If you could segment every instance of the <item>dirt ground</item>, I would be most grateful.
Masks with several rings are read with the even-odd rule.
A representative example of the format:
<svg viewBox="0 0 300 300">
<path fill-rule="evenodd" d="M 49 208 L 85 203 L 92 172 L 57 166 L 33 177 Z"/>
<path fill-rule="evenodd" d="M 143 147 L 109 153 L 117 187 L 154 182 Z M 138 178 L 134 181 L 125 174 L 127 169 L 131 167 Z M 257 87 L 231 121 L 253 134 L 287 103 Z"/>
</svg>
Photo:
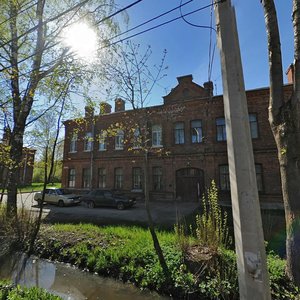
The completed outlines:
<svg viewBox="0 0 300 300">
<path fill-rule="evenodd" d="M 87 222 L 100 225 L 110 225 L 114 224 L 127 225 L 136 225 L 147 226 L 147 217 L 144 201 L 138 201 L 134 207 L 120 211 L 114 208 L 97 208 L 91 209 L 81 205 L 68 207 L 60 207 L 53 205 L 45 204 L 43 207 L 43 216 L 44 222 L 51 223 L 74 223 Z M 199 203 L 193 202 L 169 202 L 151 202 L 150 205 L 153 220 L 156 225 L 163 228 L 173 227 L 176 221 L 195 213 L 199 208 Z M 18 206 L 22 207 L 35 213 L 38 212 L 38 207 L 33 199 L 34 193 L 18 194 Z"/>
</svg>

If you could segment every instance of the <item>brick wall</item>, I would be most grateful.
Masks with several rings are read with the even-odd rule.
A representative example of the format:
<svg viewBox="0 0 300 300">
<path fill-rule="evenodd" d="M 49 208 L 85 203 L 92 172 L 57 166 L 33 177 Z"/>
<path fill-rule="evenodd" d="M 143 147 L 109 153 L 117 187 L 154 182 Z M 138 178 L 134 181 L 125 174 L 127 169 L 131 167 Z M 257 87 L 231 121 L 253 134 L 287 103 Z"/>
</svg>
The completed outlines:
<svg viewBox="0 0 300 300">
<path fill-rule="evenodd" d="M 162 128 L 162 150 L 159 154 L 150 150 L 149 155 L 149 169 L 152 198 L 167 199 L 175 199 L 178 192 L 176 185 L 176 170 L 192 168 L 203 170 L 204 182 L 207 187 L 213 179 L 219 186 L 220 182 L 219 166 L 227 164 L 227 154 L 226 141 L 217 141 L 217 135 L 216 118 L 224 117 L 223 101 L 222 96 L 209 97 L 209 92 L 193 82 L 190 76 L 178 77 L 179 83 L 170 94 L 164 97 L 164 104 L 136 111 L 132 110 L 108 113 L 65 122 L 65 139 L 62 187 L 68 187 L 68 173 L 71 168 L 75 169 L 75 189 L 83 188 L 82 172 L 83 168 L 90 168 L 92 172 L 92 187 L 96 189 L 98 180 L 98 169 L 103 167 L 106 171 L 106 182 L 108 188 L 114 188 L 114 176 L 115 168 L 123 168 L 123 191 L 130 191 L 133 187 L 132 168 L 137 167 L 143 168 L 144 151 L 140 150 L 132 151 L 132 144 L 129 138 L 129 132 L 133 130 L 136 124 L 148 124 L 146 134 L 151 144 L 151 125 L 160 124 Z M 253 140 L 253 144 L 255 163 L 262 165 L 263 190 L 260 194 L 261 200 L 265 202 L 282 202 L 279 168 L 276 147 L 268 121 L 268 110 L 269 88 L 247 91 L 248 107 L 249 113 L 256 115 L 258 126 L 258 137 Z M 97 137 L 102 130 L 118 127 L 123 126 L 126 142 L 123 150 L 115 150 L 115 138 L 110 130 L 107 140 L 107 147 L 105 151 L 99 151 L 99 144 Z M 191 120 L 202 120 L 203 140 L 200 144 L 193 144 L 191 140 Z M 184 144 L 174 145 L 174 126 L 175 122 L 183 122 L 185 139 Z M 162 167 L 162 191 L 153 191 L 153 176 L 152 167 Z M 87 132 L 92 132 L 94 139 L 92 151 L 84 151 L 84 140 Z M 77 135 L 77 151 L 73 153 L 70 152 L 71 137 L 75 131 Z M 221 192 L 222 200 L 229 200 L 229 191 Z M 286 85 L 285 90 L 285 96 L 288 97 L 291 93 L 291 85 Z"/>
</svg>

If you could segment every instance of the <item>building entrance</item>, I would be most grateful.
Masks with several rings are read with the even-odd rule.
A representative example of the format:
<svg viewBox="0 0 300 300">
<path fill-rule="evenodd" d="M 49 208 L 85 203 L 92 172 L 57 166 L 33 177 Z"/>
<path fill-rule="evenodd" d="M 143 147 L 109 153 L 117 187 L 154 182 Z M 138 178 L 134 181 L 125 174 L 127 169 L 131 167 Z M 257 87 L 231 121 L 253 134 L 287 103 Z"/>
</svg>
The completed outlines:
<svg viewBox="0 0 300 300">
<path fill-rule="evenodd" d="M 176 197 L 182 200 L 183 201 L 200 201 L 201 196 L 204 191 L 204 174 L 203 170 L 196 168 L 184 168 L 176 171 Z"/>
</svg>

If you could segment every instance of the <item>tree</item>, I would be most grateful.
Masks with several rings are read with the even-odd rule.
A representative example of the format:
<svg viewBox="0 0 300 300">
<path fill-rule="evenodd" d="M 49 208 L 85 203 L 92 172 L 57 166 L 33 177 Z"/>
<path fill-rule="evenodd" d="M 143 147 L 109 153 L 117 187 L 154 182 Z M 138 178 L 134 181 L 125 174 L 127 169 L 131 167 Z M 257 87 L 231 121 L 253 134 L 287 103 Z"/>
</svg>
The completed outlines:
<svg viewBox="0 0 300 300">
<path fill-rule="evenodd" d="M 25 128 L 38 117 L 32 113 L 45 101 L 44 110 L 57 104 L 52 100 L 58 97 L 52 97 L 52 93 L 58 93 L 70 78 L 75 77 L 76 81 L 72 84 L 82 83 L 82 79 L 92 75 L 91 70 L 87 70 L 86 64 L 80 64 L 70 49 L 61 42 L 65 29 L 77 22 L 84 20 L 92 24 L 107 25 L 108 31 L 117 29 L 109 18 L 102 22 L 103 16 L 107 16 L 113 7 L 113 0 L 101 0 L 101 2 L 94 0 L 82 0 L 78 2 L 74 0 L 60 1 L 48 0 L 26 1 L 2 0 L 0 5 L 1 14 L 0 19 L 0 79 L 2 87 L 1 96 L 1 108 L 9 112 L 10 126 L 9 156 L 12 163 L 9 170 L 7 188 L 7 212 L 16 214 L 16 199 L 18 183 L 18 171 L 21 161 Z M 103 31 L 98 30 L 99 39 L 103 37 Z"/>
<path fill-rule="evenodd" d="M 150 143 L 149 121 L 151 113 L 145 108 L 146 102 L 154 87 L 161 78 L 165 76 L 164 72 L 166 69 L 165 64 L 166 50 L 164 50 L 160 64 L 151 69 L 148 65 L 152 52 L 150 45 L 141 55 L 140 45 L 129 41 L 124 47 L 115 49 L 117 60 L 114 64 L 107 63 L 105 67 L 106 71 L 105 75 L 108 81 L 112 83 L 111 91 L 116 98 L 120 97 L 131 106 L 135 113 L 122 122 L 112 125 L 110 132 L 116 135 L 119 130 L 126 131 L 129 133 L 127 143 L 134 146 L 130 149 L 139 153 L 143 156 L 143 168 L 145 204 L 148 220 L 148 224 L 155 250 L 166 279 L 170 281 L 170 275 L 155 229 L 149 205 L 150 198 L 149 179 L 149 154 L 161 155 L 161 149 L 153 149 Z"/>
<path fill-rule="evenodd" d="M 294 32 L 294 62 L 293 67 L 294 71 L 293 82 L 293 90 L 291 96 L 286 100 L 284 96 L 282 60 L 279 31 L 276 10 L 273 0 L 261 0 L 265 15 L 265 21 L 268 38 L 270 81 L 269 120 L 275 140 L 277 146 L 281 177 L 283 198 L 285 210 L 286 226 L 287 239 L 286 237 L 287 275 L 300 287 L 300 191 L 299 187 L 300 177 L 300 0 L 293 0 L 293 11 L 292 15 Z"/>
</svg>

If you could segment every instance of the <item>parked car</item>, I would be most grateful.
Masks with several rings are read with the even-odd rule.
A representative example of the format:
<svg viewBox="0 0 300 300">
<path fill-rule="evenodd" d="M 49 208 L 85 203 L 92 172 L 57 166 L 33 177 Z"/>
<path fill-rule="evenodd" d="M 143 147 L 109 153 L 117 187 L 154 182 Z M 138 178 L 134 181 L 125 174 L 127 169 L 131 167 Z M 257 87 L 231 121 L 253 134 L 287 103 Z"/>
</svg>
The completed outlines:
<svg viewBox="0 0 300 300">
<path fill-rule="evenodd" d="M 45 193 L 44 202 L 51 204 L 55 204 L 61 207 L 69 205 L 73 205 L 81 203 L 80 202 L 80 196 L 74 194 L 70 194 L 63 190 L 64 189 L 54 188 L 46 188 Z M 37 192 L 34 196 L 34 200 L 38 202 L 39 205 L 43 204 L 42 203 L 42 196 L 43 192 Z"/>
<path fill-rule="evenodd" d="M 121 194 L 114 193 L 113 191 L 109 190 L 100 189 L 96 189 L 91 191 L 87 194 L 80 197 L 81 203 L 86 206 L 90 208 L 101 207 L 99 206 L 115 207 L 120 210 L 122 210 L 126 208 L 131 207 L 136 203 L 135 199 L 126 196 Z"/>
</svg>

